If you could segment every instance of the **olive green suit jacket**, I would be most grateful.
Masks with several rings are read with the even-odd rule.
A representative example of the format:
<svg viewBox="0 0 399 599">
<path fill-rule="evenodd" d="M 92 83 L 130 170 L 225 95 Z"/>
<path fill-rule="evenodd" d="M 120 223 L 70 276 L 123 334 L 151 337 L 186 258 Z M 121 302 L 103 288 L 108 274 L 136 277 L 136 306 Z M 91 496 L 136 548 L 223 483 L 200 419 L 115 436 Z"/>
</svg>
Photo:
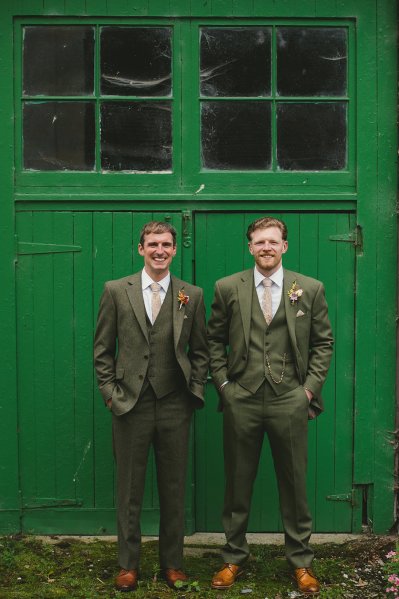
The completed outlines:
<svg viewBox="0 0 399 599">
<path fill-rule="evenodd" d="M 301 274 L 284 269 L 283 294 L 282 300 L 285 304 L 287 326 L 299 382 L 314 394 L 310 405 L 316 416 L 323 410 L 321 391 L 329 368 L 333 347 L 333 338 L 323 286 L 321 282 Z M 252 297 L 254 286 L 254 270 L 252 269 L 231 275 L 216 282 L 211 315 L 208 325 L 208 338 L 210 354 L 210 369 L 213 380 L 217 388 L 227 380 L 233 381 L 245 370 L 247 361 L 250 330 Z M 294 282 L 303 292 L 296 302 L 291 303 L 288 293 Z M 260 368 L 265 367 L 260 363 Z"/>
<path fill-rule="evenodd" d="M 118 416 L 130 411 L 139 398 L 148 368 L 149 340 L 145 308 L 143 298 L 140 272 L 118 280 L 106 282 L 100 302 L 94 345 L 94 362 L 99 388 L 104 400 L 112 399 L 112 411 Z M 181 280 L 172 275 L 170 283 L 173 301 L 173 324 L 174 344 L 171 348 L 184 375 L 189 393 L 196 399 L 198 407 L 202 407 L 204 387 L 207 376 L 209 357 L 206 337 L 205 310 L 202 289 Z M 180 306 L 177 294 L 182 288 L 189 299 L 188 304 Z"/>
</svg>

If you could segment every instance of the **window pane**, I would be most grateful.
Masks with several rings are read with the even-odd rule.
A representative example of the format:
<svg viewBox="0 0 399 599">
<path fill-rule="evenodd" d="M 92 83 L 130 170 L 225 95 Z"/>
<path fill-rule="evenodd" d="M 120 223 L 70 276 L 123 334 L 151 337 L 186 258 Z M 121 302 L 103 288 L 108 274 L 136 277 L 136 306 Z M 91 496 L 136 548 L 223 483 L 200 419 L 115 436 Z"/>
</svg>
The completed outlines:
<svg viewBox="0 0 399 599">
<path fill-rule="evenodd" d="M 282 103 L 278 105 L 277 116 L 277 149 L 278 165 L 281 169 L 290 170 L 337 170 L 344 169 L 346 165 L 346 105 L 342 102 L 317 104 L 307 103 Z"/>
<path fill-rule="evenodd" d="M 224 101 L 220 102 L 203 102 L 201 108 L 201 124 L 202 164 L 204 168 L 223 170 L 248 170 L 269 169 L 271 162 L 271 127 L 270 106 L 269 102 L 241 101 Z"/>
<path fill-rule="evenodd" d="M 270 96 L 271 82 L 271 29 L 263 27 L 243 27 L 241 28 L 202 28 L 200 34 L 200 91 L 202 96 Z"/>
<path fill-rule="evenodd" d="M 24 28 L 23 63 L 23 94 L 28 95 L 82 95 L 93 94 L 94 68 L 94 31 L 93 27 L 75 26 L 32 26 Z"/>
<path fill-rule="evenodd" d="M 101 162 L 103 170 L 156 171 L 170 171 L 172 167 L 172 121 L 171 102 L 104 102 L 101 106 Z"/>
<path fill-rule="evenodd" d="M 170 96 L 172 91 L 171 78 L 171 28 L 106 27 L 101 30 L 101 92 L 106 95 L 139 96 Z"/>
<path fill-rule="evenodd" d="M 95 153 L 94 149 L 95 145 L 94 104 L 89 102 L 43 102 L 39 103 L 25 103 L 23 113 L 24 159 L 24 168 L 50 171 L 57 170 L 92 170 L 94 166 Z"/>
<path fill-rule="evenodd" d="M 278 94 L 286 96 L 300 96 L 345 95 L 347 88 L 347 32 L 345 28 L 311 28 L 287 27 L 277 29 L 277 82 Z"/>
</svg>

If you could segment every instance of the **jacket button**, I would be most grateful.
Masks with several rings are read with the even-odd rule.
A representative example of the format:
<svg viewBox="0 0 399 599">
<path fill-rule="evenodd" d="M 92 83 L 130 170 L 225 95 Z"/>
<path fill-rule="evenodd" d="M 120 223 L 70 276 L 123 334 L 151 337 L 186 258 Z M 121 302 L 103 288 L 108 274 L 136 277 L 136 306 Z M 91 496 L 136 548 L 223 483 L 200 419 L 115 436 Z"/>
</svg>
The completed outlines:
<svg viewBox="0 0 399 599">
<path fill-rule="evenodd" d="M 246 356 L 242 356 L 242 360 L 246 361 L 244 360 L 246 360 Z"/>
<path fill-rule="evenodd" d="M 149 356 L 148 355 L 144 355 L 144 359 L 148 360 Z"/>
<path fill-rule="evenodd" d="M 143 375 L 141 373 L 138 378 L 141 380 L 143 379 Z"/>
</svg>

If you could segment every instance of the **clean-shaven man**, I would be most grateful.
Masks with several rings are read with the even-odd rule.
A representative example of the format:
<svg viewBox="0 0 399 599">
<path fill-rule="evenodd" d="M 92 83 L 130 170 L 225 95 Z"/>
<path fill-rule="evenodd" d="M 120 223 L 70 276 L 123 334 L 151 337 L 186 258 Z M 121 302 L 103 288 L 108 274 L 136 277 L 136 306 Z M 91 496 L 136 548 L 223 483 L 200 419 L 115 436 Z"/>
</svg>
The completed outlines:
<svg viewBox="0 0 399 599">
<path fill-rule="evenodd" d="M 138 251 L 145 261 L 143 270 L 125 278 L 107 282 L 100 301 L 94 347 L 95 365 L 99 387 L 106 405 L 112 412 L 113 442 L 117 471 L 118 551 L 121 570 L 115 581 L 116 588 L 121 591 L 134 591 L 137 586 L 141 537 L 140 518 L 149 448 L 153 445 L 156 463 L 160 510 L 159 553 L 161 572 L 170 588 L 178 581 L 187 581 L 183 568 L 184 512 L 184 497 L 190 424 L 194 409 L 203 406 L 203 390 L 207 375 L 208 363 L 204 302 L 202 289 L 181 280 L 170 274 L 169 269 L 176 252 L 176 230 L 169 223 L 154 221 L 146 224 L 142 229 Z"/>
<path fill-rule="evenodd" d="M 246 535 L 252 492 L 264 436 L 267 434 L 271 448 L 278 485 L 281 514 L 285 533 L 286 558 L 291 566 L 300 592 L 319 593 L 320 585 L 311 569 L 313 552 L 309 546 L 311 523 L 306 494 L 307 440 L 308 420 L 322 411 L 321 390 L 327 374 L 333 348 L 333 339 L 322 282 L 282 268 L 282 258 L 288 248 L 286 224 L 279 219 L 265 217 L 256 220 L 248 228 L 247 234 L 249 250 L 255 261 L 254 268 L 217 280 L 208 331 L 212 378 L 220 394 L 224 424 L 224 453 L 226 481 L 223 520 L 226 542 L 222 552 L 224 565 L 211 581 L 214 589 L 228 589 L 241 574 L 249 553 Z"/>
</svg>

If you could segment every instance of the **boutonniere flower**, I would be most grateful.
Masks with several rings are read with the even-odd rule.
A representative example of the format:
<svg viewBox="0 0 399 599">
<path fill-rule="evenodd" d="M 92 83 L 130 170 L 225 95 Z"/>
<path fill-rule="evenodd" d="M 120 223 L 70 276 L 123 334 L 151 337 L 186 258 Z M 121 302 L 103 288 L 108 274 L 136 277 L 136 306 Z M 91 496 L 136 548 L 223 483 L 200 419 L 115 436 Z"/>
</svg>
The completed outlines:
<svg viewBox="0 0 399 599">
<path fill-rule="evenodd" d="M 184 287 L 178 291 L 177 299 L 179 303 L 179 310 L 181 309 L 183 305 L 186 305 L 189 301 L 189 296 L 184 294 Z"/>
<path fill-rule="evenodd" d="M 303 289 L 299 288 L 295 280 L 292 285 L 289 291 L 287 292 L 291 305 L 295 305 L 295 304 L 302 295 L 303 293 Z"/>
</svg>

